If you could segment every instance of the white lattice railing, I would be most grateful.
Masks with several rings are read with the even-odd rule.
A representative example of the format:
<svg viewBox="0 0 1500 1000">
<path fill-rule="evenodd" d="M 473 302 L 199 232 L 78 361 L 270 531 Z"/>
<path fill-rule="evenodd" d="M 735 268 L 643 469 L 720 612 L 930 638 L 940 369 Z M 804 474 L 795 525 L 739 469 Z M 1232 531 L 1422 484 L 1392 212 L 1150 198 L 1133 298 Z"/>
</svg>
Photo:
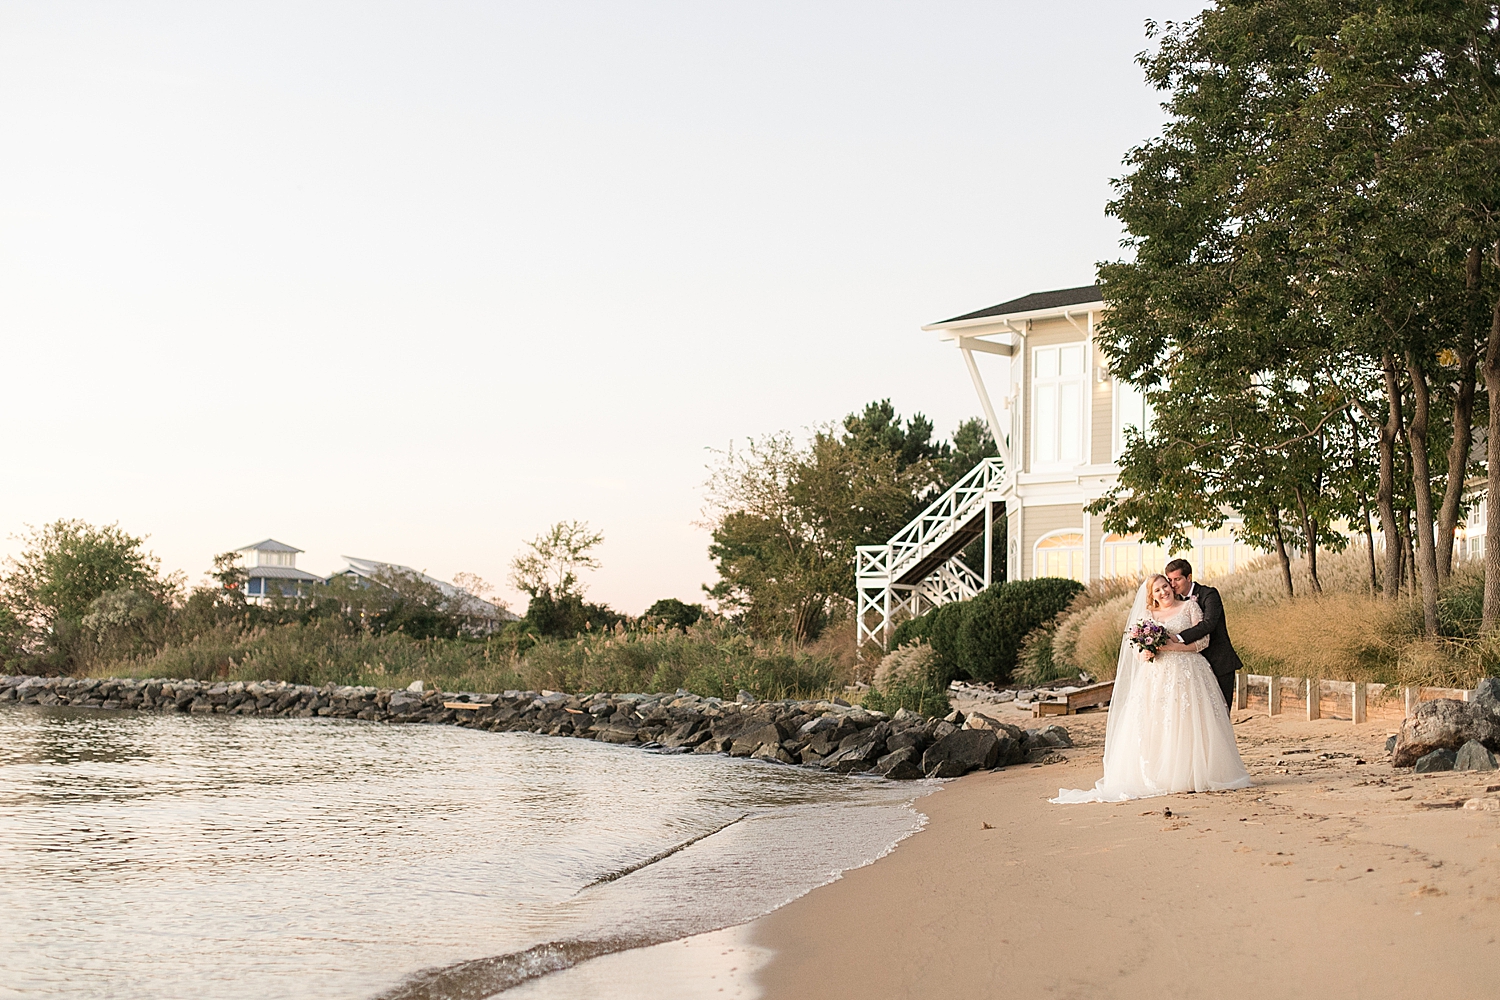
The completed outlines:
<svg viewBox="0 0 1500 1000">
<path fill-rule="evenodd" d="M 984 578 L 954 556 L 933 567 L 918 580 L 896 582 L 926 560 L 983 511 L 991 493 L 999 486 L 1005 472 L 999 458 L 984 459 L 884 544 L 856 548 L 857 644 L 860 651 L 872 640 L 885 648 L 893 615 L 900 611 L 915 616 L 934 606 L 972 597 L 984 589 Z"/>
</svg>

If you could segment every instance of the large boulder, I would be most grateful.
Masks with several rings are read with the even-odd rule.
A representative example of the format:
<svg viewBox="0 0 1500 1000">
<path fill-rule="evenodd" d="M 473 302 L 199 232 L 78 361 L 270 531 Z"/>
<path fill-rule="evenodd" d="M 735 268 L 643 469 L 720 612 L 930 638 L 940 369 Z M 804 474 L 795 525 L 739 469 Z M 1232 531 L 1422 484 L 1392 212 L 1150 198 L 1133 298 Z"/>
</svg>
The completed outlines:
<svg viewBox="0 0 1500 1000">
<path fill-rule="evenodd" d="M 1476 740 L 1491 749 L 1500 748 L 1500 719 L 1481 704 L 1450 699 L 1439 699 L 1421 704 L 1403 723 L 1394 753 L 1393 765 L 1399 767 L 1413 766 L 1418 759 L 1438 750 L 1455 751 L 1469 740 Z"/>
<path fill-rule="evenodd" d="M 877 760 L 872 772 L 894 780 L 910 780 L 923 777 L 921 766 L 921 755 L 915 747 L 907 746 L 888 753 Z"/>
<path fill-rule="evenodd" d="M 1488 677 L 1480 681 L 1474 693 L 1471 703 L 1480 706 L 1490 714 L 1496 716 L 1500 716 L 1500 678 Z"/>
<path fill-rule="evenodd" d="M 1476 741 L 1469 741 L 1462 745 L 1457 752 L 1455 758 L 1454 769 L 1462 771 L 1492 771 L 1497 769 L 1497 760 L 1495 755 L 1480 743 Z"/>
<path fill-rule="evenodd" d="M 939 778 L 958 777 L 977 769 L 988 769 L 994 767 L 1002 751 L 1001 742 L 993 730 L 986 729 L 957 730 L 937 741 L 922 756 L 922 769 L 925 776 Z"/>
<path fill-rule="evenodd" d="M 1438 749 L 1422 756 L 1415 763 L 1415 773 L 1423 773 L 1453 770 L 1455 765 L 1455 755 L 1452 751 L 1444 749 Z"/>
<path fill-rule="evenodd" d="M 998 736 L 1006 736 L 1019 742 L 1024 739 L 1023 730 L 1018 726 L 998 720 L 991 716 L 975 711 L 966 718 L 963 723 L 963 729 L 986 729 L 992 731 Z"/>
<path fill-rule="evenodd" d="M 731 756 L 746 757 L 753 755 L 763 745 L 770 744 L 779 747 L 780 743 L 787 738 L 786 732 L 777 723 L 767 723 L 742 731 L 734 740 L 730 749 Z"/>
</svg>

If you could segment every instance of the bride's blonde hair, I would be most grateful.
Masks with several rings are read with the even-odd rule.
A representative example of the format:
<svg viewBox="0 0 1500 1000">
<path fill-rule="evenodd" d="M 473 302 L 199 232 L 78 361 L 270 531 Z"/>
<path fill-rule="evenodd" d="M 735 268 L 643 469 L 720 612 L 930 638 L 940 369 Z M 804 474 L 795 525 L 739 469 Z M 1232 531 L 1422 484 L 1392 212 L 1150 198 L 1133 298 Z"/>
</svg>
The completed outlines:
<svg viewBox="0 0 1500 1000">
<path fill-rule="evenodd" d="M 1153 574 L 1145 580 L 1146 588 L 1146 607 L 1150 610 L 1157 610 L 1159 607 L 1155 595 L 1157 581 L 1161 581 L 1167 583 L 1168 587 L 1172 587 L 1170 581 L 1163 574 Z"/>
</svg>

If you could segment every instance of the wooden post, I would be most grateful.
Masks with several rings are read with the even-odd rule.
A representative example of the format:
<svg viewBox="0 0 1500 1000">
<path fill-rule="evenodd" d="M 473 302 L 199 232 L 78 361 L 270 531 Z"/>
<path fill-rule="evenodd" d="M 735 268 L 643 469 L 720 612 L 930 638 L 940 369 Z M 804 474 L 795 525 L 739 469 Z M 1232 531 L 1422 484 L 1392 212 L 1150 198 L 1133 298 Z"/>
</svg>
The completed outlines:
<svg viewBox="0 0 1500 1000">
<path fill-rule="evenodd" d="M 1243 668 L 1236 672 L 1235 708 L 1241 710 L 1247 708 L 1248 702 L 1248 696 L 1249 674 L 1247 669 Z"/>
<path fill-rule="evenodd" d="M 1352 682 L 1352 719 L 1355 724 L 1367 723 L 1367 685 L 1363 682 Z"/>
<path fill-rule="evenodd" d="M 1418 704 L 1418 689 L 1411 687 L 1407 687 L 1403 689 L 1404 703 L 1404 713 L 1405 717 L 1410 717 L 1414 712 Z"/>
<path fill-rule="evenodd" d="M 1305 678 L 1306 690 L 1306 716 L 1308 721 L 1320 719 L 1320 681 L 1315 678 Z"/>
<path fill-rule="evenodd" d="M 1280 680 L 1279 676 L 1273 673 L 1269 678 L 1268 689 L 1268 714 L 1273 716 L 1281 714 L 1281 701 Z"/>
</svg>

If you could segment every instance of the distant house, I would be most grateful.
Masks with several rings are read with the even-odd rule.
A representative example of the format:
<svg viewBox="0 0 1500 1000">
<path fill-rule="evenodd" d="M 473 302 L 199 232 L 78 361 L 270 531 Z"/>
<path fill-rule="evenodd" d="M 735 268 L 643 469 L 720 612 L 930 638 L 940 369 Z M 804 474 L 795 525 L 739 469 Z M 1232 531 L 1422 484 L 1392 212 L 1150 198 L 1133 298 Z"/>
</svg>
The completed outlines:
<svg viewBox="0 0 1500 1000">
<path fill-rule="evenodd" d="M 342 576 L 363 586 L 380 585 L 382 577 L 399 576 L 417 579 L 435 588 L 448 600 L 460 603 L 466 614 L 491 628 L 496 628 L 508 622 L 519 620 L 519 616 L 501 607 L 472 594 L 453 584 L 427 575 L 408 566 L 347 556 L 342 556 L 346 564 L 345 568 L 329 577 L 329 582 Z"/>
<path fill-rule="evenodd" d="M 247 568 L 246 598 L 253 603 L 262 603 L 275 596 L 294 597 L 306 596 L 312 584 L 321 582 L 321 578 L 296 567 L 296 556 L 304 551 L 270 538 L 236 551 L 244 558 Z"/>
</svg>

